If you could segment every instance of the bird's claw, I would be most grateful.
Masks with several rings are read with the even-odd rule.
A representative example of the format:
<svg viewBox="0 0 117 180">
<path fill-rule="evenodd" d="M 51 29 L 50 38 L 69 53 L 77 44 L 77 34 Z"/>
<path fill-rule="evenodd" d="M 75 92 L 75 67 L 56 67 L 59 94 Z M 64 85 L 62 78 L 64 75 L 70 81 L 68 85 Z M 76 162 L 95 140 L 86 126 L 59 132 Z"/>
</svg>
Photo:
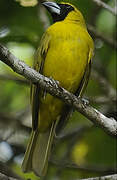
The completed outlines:
<svg viewBox="0 0 117 180">
<path fill-rule="evenodd" d="M 84 98 L 82 98 L 82 101 L 85 106 L 88 105 L 89 105 L 89 100 L 88 100 Z"/>
<path fill-rule="evenodd" d="M 55 86 L 57 88 L 59 84 L 59 81 L 55 80 L 51 77 L 50 78 L 50 79 Z"/>
</svg>

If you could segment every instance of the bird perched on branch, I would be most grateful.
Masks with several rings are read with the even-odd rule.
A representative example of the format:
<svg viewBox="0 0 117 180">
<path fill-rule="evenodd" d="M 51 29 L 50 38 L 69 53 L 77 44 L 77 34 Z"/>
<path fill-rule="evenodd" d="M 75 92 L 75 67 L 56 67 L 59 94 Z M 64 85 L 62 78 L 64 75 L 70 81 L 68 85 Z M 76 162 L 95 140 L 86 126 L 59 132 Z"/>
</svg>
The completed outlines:
<svg viewBox="0 0 117 180">
<path fill-rule="evenodd" d="M 41 40 L 40 45 L 36 53 L 36 56 L 34 64 L 34 69 L 45 76 L 53 78 L 54 80 L 59 81 L 59 85 L 78 96 L 81 96 L 85 89 L 87 85 L 89 77 L 91 65 L 91 61 L 93 54 L 94 47 L 92 38 L 88 34 L 84 19 L 80 11 L 74 6 L 68 3 L 43 2 L 43 4 L 51 14 L 54 23 L 47 29 L 43 36 Z M 32 113 L 32 131 L 31 136 L 25 155 L 22 167 L 24 172 L 32 171 L 38 176 L 45 176 L 47 170 L 49 157 L 53 140 L 55 133 L 59 131 L 63 126 L 65 121 L 69 115 L 71 111 L 71 107 L 70 107 L 60 100 L 47 93 L 38 86 L 40 85 L 32 85 L 31 95 Z"/>
</svg>

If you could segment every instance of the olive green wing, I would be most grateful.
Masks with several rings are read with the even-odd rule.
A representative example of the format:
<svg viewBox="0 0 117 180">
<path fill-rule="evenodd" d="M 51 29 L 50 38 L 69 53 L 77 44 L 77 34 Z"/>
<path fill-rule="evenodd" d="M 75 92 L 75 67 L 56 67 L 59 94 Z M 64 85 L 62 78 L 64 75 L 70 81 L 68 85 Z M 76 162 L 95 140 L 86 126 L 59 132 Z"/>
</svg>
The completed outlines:
<svg viewBox="0 0 117 180">
<path fill-rule="evenodd" d="M 92 46 L 93 47 L 89 49 L 88 58 L 87 57 L 87 62 L 83 77 L 77 90 L 75 94 L 77 96 L 82 97 L 83 94 L 88 84 L 89 79 L 91 71 L 91 67 L 93 54 L 94 47 Z"/>
<path fill-rule="evenodd" d="M 51 39 L 50 35 L 46 32 L 43 36 L 41 40 L 40 45 L 35 54 L 34 63 L 34 65 L 33 66 L 36 71 L 42 74 L 43 74 L 43 69 L 45 60 L 49 47 L 50 39 Z M 33 130 L 37 130 L 36 129 L 38 125 L 38 121 L 39 105 L 39 97 L 41 88 L 40 88 L 38 84 L 34 85 L 31 84 L 31 96 L 32 112 L 32 126 Z"/>
<path fill-rule="evenodd" d="M 86 65 L 86 67 L 84 75 L 77 90 L 75 94 L 76 96 L 81 97 L 82 97 L 83 94 L 88 84 L 89 79 L 91 70 L 91 62 L 90 60 L 89 64 Z"/>
</svg>

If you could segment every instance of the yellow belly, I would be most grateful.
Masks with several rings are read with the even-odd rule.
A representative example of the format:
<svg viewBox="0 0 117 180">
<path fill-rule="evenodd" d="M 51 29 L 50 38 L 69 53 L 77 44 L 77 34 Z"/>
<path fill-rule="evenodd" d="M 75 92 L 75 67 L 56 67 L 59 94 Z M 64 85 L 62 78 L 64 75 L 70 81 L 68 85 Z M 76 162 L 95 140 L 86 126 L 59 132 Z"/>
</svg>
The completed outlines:
<svg viewBox="0 0 117 180">
<path fill-rule="evenodd" d="M 83 76 L 88 59 L 89 47 L 88 48 L 87 38 L 87 34 L 85 30 L 81 29 L 75 25 L 71 24 L 67 29 L 65 25 L 57 23 L 49 30 L 50 35 L 52 32 L 52 39 L 47 53 L 46 56 L 43 69 L 43 74 L 48 77 L 51 77 L 56 80 L 59 81 L 60 85 L 69 91 L 73 93 L 75 93 L 78 88 L 78 87 Z M 42 132 L 43 131 L 45 130 L 52 124 L 50 123 L 60 117 L 63 107 L 65 104 L 63 102 L 47 93 L 44 99 L 40 94 L 39 102 L 40 100 L 39 109 L 39 121 L 38 126 Z M 72 34 L 73 31 L 77 33 Z"/>
<path fill-rule="evenodd" d="M 69 91 L 73 93 L 76 91 L 83 76 L 87 61 L 88 54 L 88 49 L 84 52 L 83 50 L 78 43 L 74 42 L 73 43 L 71 48 L 69 41 L 68 43 L 68 40 L 63 43 L 57 44 L 57 46 L 55 47 L 51 47 L 48 52 L 45 61 L 43 72 L 44 76 L 51 77 L 56 80 L 59 81 L 60 85 Z M 51 123 L 53 121 L 60 117 L 62 109 L 63 109 L 64 103 L 56 98 L 48 94 L 44 97 L 46 98 L 40 97 L 40 104 L 39 109 L 40 107 L 39 114 L 39 127 L 42 131 L 46 129 Z"/>
</svg>

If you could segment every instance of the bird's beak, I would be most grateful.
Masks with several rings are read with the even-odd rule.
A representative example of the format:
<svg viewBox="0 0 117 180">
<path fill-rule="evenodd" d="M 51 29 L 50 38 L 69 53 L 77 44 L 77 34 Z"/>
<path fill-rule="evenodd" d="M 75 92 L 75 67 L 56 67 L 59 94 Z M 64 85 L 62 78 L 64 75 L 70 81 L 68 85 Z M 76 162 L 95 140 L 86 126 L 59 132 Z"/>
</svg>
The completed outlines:
<svg viewBox="0 0 117 180">
<path fill-rule="evenodd" d="M 53 2 L 46 2 L 42 3 L 43 5 L 44 6 L 45 6 L 50 13 L 54 13 L 59 15 L 60 13 L 60 9 L 61 9 L 59 5 L 57 3 Z"/>
</svg>

